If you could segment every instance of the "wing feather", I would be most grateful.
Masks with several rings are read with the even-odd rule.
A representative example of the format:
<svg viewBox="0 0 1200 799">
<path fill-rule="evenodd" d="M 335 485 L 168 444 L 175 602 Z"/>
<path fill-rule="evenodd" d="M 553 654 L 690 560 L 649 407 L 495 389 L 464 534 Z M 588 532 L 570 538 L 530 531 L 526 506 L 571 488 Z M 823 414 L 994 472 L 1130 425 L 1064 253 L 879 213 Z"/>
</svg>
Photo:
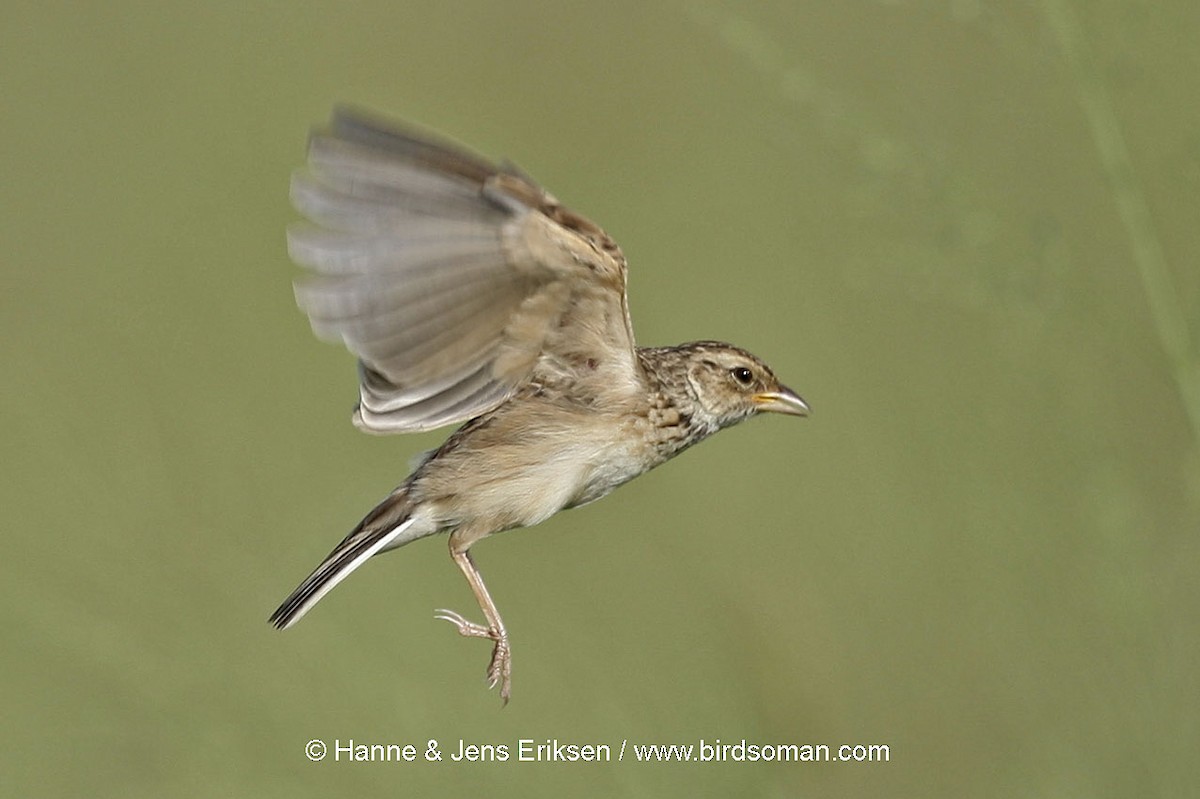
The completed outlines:
<svg viewBox="0 0 1200 799">
<path fill-rule="evenodd" d="M 354 422 L 371 433 L 422 430 L 471 419 L 500 405 L 524 382 L 591 381 L 600 392 L 629 390 L 640 378 L 625 298 L 625 261 L 618 248 L 599 227 L 567 210 L 531 180 L 510 167 L 498 167 L 458 147 L 407 132 L 356 111 L 340 109 L 326 132 L 315 134 L 310 143 L 308 171 L 293 176 L 290 198 L 311 223 L 289 229 L 289 255 L 314 274 L 296 284 L 296 299 L 320 338 L 342 342 L 361 360 L 360 403 Z"/>
</svg>

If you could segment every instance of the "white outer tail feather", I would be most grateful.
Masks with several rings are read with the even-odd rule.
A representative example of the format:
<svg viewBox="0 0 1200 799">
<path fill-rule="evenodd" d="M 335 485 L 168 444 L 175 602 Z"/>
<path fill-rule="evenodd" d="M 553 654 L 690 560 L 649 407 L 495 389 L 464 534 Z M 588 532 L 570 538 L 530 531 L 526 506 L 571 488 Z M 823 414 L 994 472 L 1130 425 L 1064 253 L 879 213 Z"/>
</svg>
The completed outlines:
<svg viewBox="0 0 1200 799">
<path fill-rule="evenodd" d="M 339 570 L 325 579 L 319 588 L 304 600 L 290 615 L 286 622 L 279 626 L 280 630 L 288 629 L 307 614 L 324 596 L 365 562 L 383 550 L 405 531 L 418 521 L 418 517 L 412 516 L 381 537 Z M 408 542 L 402 540 L 401 544 Z M 303 589 L 303 585 L 297 591 Z"/>
</svg>

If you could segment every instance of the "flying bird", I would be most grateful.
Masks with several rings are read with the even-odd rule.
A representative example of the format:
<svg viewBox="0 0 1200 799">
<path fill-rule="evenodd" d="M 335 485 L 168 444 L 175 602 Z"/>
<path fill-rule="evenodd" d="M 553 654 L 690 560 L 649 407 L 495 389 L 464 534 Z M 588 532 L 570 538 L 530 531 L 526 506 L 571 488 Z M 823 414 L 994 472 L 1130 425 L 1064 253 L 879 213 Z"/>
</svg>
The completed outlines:
<svg viewBox="0 0 1200 799">
<path fill-rule="evenodd" d="M 358 567 L 377 554 L 437 533 L 448 533 L 450 555 L 472 588 L 485 620 L 478 624 L 449 609 L 435 612 L 464 636 L 488 639 L 493 645 L 487 680 L 507 704 L 511 691 L 511 647 L 505 625 L 469 552 L 474 543 L 497 532 L 537 524 L 559 511 L 592 502 L 716 432 L 764 411 L 805 417 L 810 407 L 758 358 L 740 347 L 712 340 L 667 347 L 636 346 L 628 310 L 626 260 L 617 244 L 597 225 L 567 208 L 520 170 L 356 110 L 338 109 L 328 127 L 311 135 L 307 169 L 293 176 L 291 202 L 310 221 L 288 230 L 289 255 L 312 273 L 295 285 L 296 300 L 320 338 L 343 343 L 359 360 L 360 398 L 352 422 L 368 434 L 404 433 L 460 425 L 349 533 L 269 618 L 278 629 L 289 627 Z"/>
</svg>

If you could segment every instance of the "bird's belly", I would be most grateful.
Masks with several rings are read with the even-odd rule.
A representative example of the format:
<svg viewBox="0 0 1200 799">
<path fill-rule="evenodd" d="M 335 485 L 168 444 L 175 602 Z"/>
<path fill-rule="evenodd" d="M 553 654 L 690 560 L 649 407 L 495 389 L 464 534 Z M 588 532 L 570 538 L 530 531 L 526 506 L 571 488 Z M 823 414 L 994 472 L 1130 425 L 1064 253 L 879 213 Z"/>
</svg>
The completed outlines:
<svg viewBox="0 0 1200 799">
<path fill-rule="evenodd" d="M 536 507 L 537 511 L 521 523 L 528 525 L 538 523 L 559 510 L 579 506 L 600 499 L 622 484 L 645 471 L 645 467 L 627 447 L 607 442 L 571 447 L 541 462 L 530 466 L 521 480 L 525 485 L 524 493 L 527 498 L 537 496 L 536 500 L 526 506 L 531 510 Z"/>
<path fill-rule="evenodd" d="M 589 463 L 579 487 L 571 501 L 563 507 L 577 507 L 592 502 L 605 496 L 621 485 L 648 470 L 650 465 L 627 447 L 612 447 L 607 449 L 604 456 Z"/>
<path fill-rule="evenodd" d="M 495 531 L 538 524 L 560 510 L 585 504 L 605 496 L 618 486 L 644 471 L 633 451 L 609 441 L 578 440 L 552 447 L 538 447 L 539 459 L 528 458 L 529 451 L 522 448 L 502 453 L 492 449 L 487 467 L 477 462 L 473 475 L 488 475 L 489 479 L 480 480 L 468 489 L 460 480 L 453 491 L 457 521 L 468 522 L 489 520 L 479 526 Z"/>
</svg>

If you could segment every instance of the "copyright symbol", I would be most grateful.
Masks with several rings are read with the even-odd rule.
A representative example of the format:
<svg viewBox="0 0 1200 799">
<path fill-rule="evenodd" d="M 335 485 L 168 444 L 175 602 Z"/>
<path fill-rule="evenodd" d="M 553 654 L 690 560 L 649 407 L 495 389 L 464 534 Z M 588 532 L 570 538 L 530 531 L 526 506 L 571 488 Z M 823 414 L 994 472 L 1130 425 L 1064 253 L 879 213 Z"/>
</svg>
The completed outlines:
<svg viewBox="0 0 1200 799">
<path fill-rule="evenodd" d="M 316 762 L 322 760 L 326 756 L 327 750 L 326 745 L 321 739 L 311 739 L 305 746 L 305 753 L 309 760 Z"/>
</svg>

